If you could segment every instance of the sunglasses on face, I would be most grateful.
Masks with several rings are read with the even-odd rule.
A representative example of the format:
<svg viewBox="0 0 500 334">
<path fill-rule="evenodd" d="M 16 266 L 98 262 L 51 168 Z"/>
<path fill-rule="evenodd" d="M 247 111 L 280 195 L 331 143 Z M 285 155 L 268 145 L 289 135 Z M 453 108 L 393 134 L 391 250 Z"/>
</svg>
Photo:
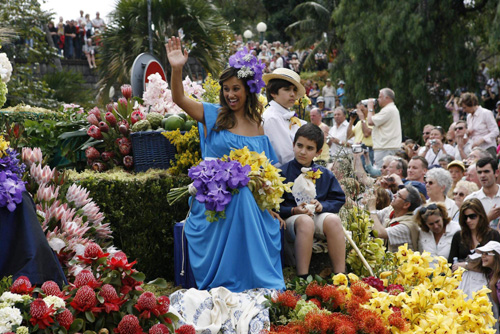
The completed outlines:
<svg viewBox="0 0 500 334">
<path fill-rule="evenodd" d="M 421 134 L 425 135 L 429 135 L 431 133 L 429 132 L 424 132 Z"/>
<path fill-rule="evenodd" d="M 421 207 L 419 210 L 422 215 L 426 213 L 429 210 L 437 210 L 438 208 L 436 204 L 434 202 L 433 204 L 429 204 L 431 205 Z"/>
<path fill-rule="evenodd" d="M 465 128 L 463 127 L 455 127 L 455 131 L 459 130 L 463 130 Z"/>
<path fill-rule="evenodd" d="M 474 214 L 465 215 L 464 213 L 464 216 L 465 220 L 469 219 L 473 220 L 477 218 L 478 216 L 477 214 L 473 213 Z"/>
<path fill-rule="evenodd" d="M 453 192 L 453 196 L 455 196 L 464 197 L 465 195 L 465 193 L 457 192 Z"/>
<path fill-rule="evenodd" d="M 431 181 L 424 180 L 425 183 L 431 185 L 435 184 L 434 183 L 434 181 L 430 180 Z"/>
<path fill-rule="evenodd" d="M 481 255 L 486 255 L 495 256 L 495 252 L 491 251 L 489 252 L 482 252 Z"/>
</svg>

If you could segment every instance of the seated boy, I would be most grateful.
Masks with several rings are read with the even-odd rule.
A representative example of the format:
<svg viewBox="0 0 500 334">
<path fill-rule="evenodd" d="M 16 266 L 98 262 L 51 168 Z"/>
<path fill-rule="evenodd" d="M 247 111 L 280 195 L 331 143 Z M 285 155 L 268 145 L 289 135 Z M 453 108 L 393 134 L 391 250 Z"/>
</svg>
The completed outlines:
<svg viewBox="0 0 500 334">
<path fill-rule="evenodd" d="M 316 198 L 309 203 L 297 203 L 292 193 L 285 193 L 280 208 L 280 216 L 286 221 L 285 242 L 285 250 L 294 242 L 297 275 L 304 278 L 308 276 L 314 236 L 327 240 L 328 250 L 334 273 L 340 273 L 345 272 L 345 239 L 340 218 L 337 214 L 345 202 L 345 195 L 333 173 L 327 169 L 314 163 L 313 159 L 320 154 L 324 141 L 323 131 L 316 125 L 309 123 L 299 128 L 295 135 L 293 143 L 293 150 L 295 158 L 281 167 L 282 175 L 286 178 L 286 182 L 294 182 L 301 173 L 302 167 L 309 167 L 315 170 L 319 169 L 322 173 L 315 181 Z M 306 204 L 314 204 L 314 212 L 309 211 Z"/>
</svg>

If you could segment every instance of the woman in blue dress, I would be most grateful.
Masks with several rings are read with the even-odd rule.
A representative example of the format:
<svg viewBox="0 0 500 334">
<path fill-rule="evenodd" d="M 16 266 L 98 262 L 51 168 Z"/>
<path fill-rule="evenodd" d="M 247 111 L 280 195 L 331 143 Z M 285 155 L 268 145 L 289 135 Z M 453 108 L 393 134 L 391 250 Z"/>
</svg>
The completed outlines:
<svg viewBox="0 0 500 334">
<path fill-rule="evenodd" d="M 285 289 L 280 254 L 281 247 L 280 222 L 276 213 L 259 208 L 249 188 L 245 187 L 239 189 L 225 209 L 225 217 L 211 223 L 206 220 L 204 204 L 194 199 L 190 215 L 185 224 L 185 233 L 187 238 L 190 263 L 199 289 L 209 289 L 222 286 L 233 292 L 256 288 Z M 220 105 L 197 102 L 184 95 L 182 80 L 182 69 L 188 58 L 187 50 L 182 51 L 180 39 L 172 37 L 166 45 L 168 59 L 172 68 L 171 87 L 173 101 L 198 122 L 203 159 L 217 159 L 229 154 L 232 149 L 239 149 L 247 146 L 250 151 L 264 152 L 269 160 L 276 163 L 277 159 L 269 140 L 264 134 L 261 115 L 263 107 L 257 99 L 257 94 L 262 86 L 262 66 L 253 55 L 244 52 L 230 58 L 231 66 L 222 72 L 219 82 L 221 86 L 220 97 Z"/>
</svg>

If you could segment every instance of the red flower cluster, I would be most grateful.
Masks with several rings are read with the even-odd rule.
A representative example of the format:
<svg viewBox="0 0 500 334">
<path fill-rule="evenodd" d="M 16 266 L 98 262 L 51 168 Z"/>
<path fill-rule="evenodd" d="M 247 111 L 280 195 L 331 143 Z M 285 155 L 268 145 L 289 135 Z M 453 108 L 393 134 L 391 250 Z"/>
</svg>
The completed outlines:
<svg viewBox="0 0 500 334">
<path fill-rule="evenodd" d="M 384 285 L 382 280 L 376 277 L 372 276 L 364 278 L 363 277 L 362 281 L 375 288 L 379 291 L 384 291 Z"/>
<path fill-rule="evenodd" d="M 32 295 L 31 294 L 34 289 L 34 287 L 32 287 L 31 283 L 28 278 L 29 277 L 23 276 L 19 276 L 12 285 L 10 291 L 13 293 L 25 295 L 24 294 Z"/>
<path fill-rule="evenodd" d="M 195 328 L 191 325 L 181 325 L 176 331 L 175 329 L 175 333 L 180 334 L 194 334 L 196 333 Z"/>
<path fill-rule="evenodd" d="M 93 274 L 90 270 L 82 270 L 81 272 L 76 275 L 75 280 L 73 284 L 74 287 L 78 288 L 82 287 L 86 285 L 94 289 L 95 288 L 100 287 L 102 283 L 96 280 L 96 279 Z"/>
<path fill-rule="evenodd" d="M 317 297 L 313 298 L 316 302 L 314 303 L 324 304 L 326 308 L 330 310 L 334 310 L 341 307 L 345 304 L 345 294 L 335 286 L 331 285 L 327 285 L 321 286 L 315 281 L 308 285 L 305 292 L 308 297 Z"/>
<path fill-rule="evenodd" d="M 137 261 L 132 261 L 134 262 L 128 263 L 128 261 L 127 256 L 122 252 L 117 252 L 117 253 L 113 255 L 110 259 L 108 257 L 107 264 L 109 269 L 112 270 L 130 271 Z"/>
<path fill-rule="evenodd" d="M 136 316 L 132 315 L 129 314 L 124 316 L 118 325 L 117 328 L 114 329 L 115 333 L 120 334 L 143 334 L 143 333 L 142 329 Z"/>
<path fill-rule="evenodd" d="M 126 302 L 126 300 L 120 298 L 117 293 L 115 289 L 112 285 L 108 284 L 104 284 L 106 285 L 103 285 L 100 292 L 99 291 L 99 296 L 103 297 L 104 299 L 104 304 L 103 302 L 105 313 L 109 313 L 113 311 L 118 311 L 120 310 L 120 306 Z"/>
<path fill-rule="evenodd" d="M 278 305 L 284 306 L 293 309 L 296 307 L 297 302 L 300 298 L 300 294 L 299 296 L 295 291 L 287 290 L 287 291 L 280 293 L 278 293 L 276 297 L 272 298 L 272 302 Z"/>
<path fill-rule="evenodd" d="M 91 264 L 100 259 L 108 257 L 109 253 L 104 253 L 99 245 L 93 242 L 89 242 L 86 246 L 84 250 L 84 255 L 82 256 L 79 255 L 78 258 L 81 261 L 86 264 Z"/>
<path fill-rule="evenodd" d="M 63 294 L 58 285 L 53 281 L 45 281 L 47 282 L 43 283 L 41 288 L 43 292 L 44 292 L 46 296 L 56 296 L 62 298 L 63 298 Z"/>
<path fill-rule="evenodd" d="M 52 317 L 54 311 L 52 306 L 48 307 L 44 300 L 40 298 L 37 298 L 31 303 L 30 308 L 30 323 L 34 326 L 38 325 L 39 329 L 44 329 L 50 326 L 54 323 L 54 319 Z"/>
<path fill-rule="evenodd" d="M 404 288 L 402 285 L 398 284 L 390 284 L 387 289 L 387 292 L 391 295 L 397 295 L 400 293 L 404 292 Z"/>
</svg>

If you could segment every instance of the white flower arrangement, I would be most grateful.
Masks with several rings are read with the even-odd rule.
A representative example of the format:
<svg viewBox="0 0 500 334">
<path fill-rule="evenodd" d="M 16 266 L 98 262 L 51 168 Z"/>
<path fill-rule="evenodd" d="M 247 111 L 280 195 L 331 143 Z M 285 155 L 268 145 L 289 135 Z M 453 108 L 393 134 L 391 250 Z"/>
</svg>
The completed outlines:
<svg viewBox="0 0 500 334">
<path fill-rule="evenodd" d="M 22 302 L 26 301 L 26 298 L 22 295 L 5 291 L 0 297 L 0 301 L 4 307 L 7 306 L 13 306 L 15 303 Z M 28 298 L 29 300 L 29 296 L 27 296 Z"/>
<path fill-rule="evenodd" d="M 0 53 L 0 80 L 5 83 L 9 83 L 13 68 L 6 54 L 7 53 Z"/>
<path fill-rule="evenodd" d="M 11 331 L 13 326 L 17 326 L 20 325 L 23 319 L 20 310 L 14 307 L 3 307 L 5 308 L 0 308 L 0 333 L 6 333 Z"/>
<path fill-rule="evenodd" d="M 43 299 L 47 306 L 48 307 L 50 307 L 52 304 L 54 309 L 64 308 L 65 306 L 65 302 L 62 298 L 55 296 L 51 296 L 53 295 L 43 298 Z"/>
<path fill-rule="evenodd" d="M 239 70 L 238 69 L 237 75 L 239 79 L 253 76 L 254 74 L 253 70 L 250 67 L 244 66 Z"/>
</svg>

